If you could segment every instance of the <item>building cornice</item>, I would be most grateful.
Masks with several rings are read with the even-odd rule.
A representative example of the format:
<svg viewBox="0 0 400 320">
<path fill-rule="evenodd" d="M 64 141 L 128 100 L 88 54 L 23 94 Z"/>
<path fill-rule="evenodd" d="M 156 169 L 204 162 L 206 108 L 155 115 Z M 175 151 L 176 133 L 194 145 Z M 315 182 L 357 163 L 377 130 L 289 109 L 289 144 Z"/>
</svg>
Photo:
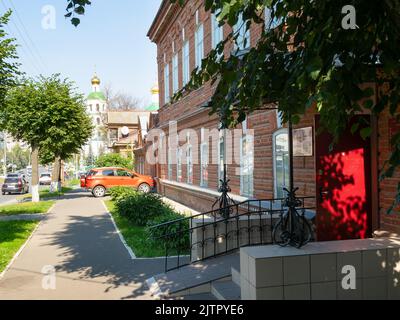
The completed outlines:
<svg viewBox="0 0 400 320">
<path fill-rule="evenodd" d="M 175 17 L 177 13 L 181 8 L 178 3 L 173 3 L 169 0 L 163 0 L 157 13 L 147 34 L 147 37 L 153 42 L 157 43 L 158 39 L 159 39 L 162 32 L 165 32 L 166 28 L 163 26 L 168 26 L 171 20 Z"/>
</svg>

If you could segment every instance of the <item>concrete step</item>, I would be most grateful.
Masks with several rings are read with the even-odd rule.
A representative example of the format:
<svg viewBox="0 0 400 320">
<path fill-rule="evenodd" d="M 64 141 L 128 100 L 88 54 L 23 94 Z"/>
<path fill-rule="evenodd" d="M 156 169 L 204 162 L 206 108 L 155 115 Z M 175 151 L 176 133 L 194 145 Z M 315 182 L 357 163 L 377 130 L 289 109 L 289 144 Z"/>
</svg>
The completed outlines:
<svg viewBox="0 0 400 320">
<path fill-rule="evenodd" d="M 216 281 L 211 284 L 211 293 L 219 300 L 241 300 L 241 291 L 240 286 L 239 286 L 235 283 L 232 281 Z"/>
<path fill-rule="evenodd" d="M 240 287 L 241 279 L 240 270 L 240 266 L 238 267 L 233 267 L 231 268 L 232 280 L 234 283 Z"/>
<path fill-rule="evenodd" d="M 189 265 L 176 270 L 154 276 L 146 281 L 153 296 L 160 298 L 164 298 L 189 295 L 201 293 L 210 292 L 211 288 L 211 283 L 231 276 L 232 271 L 231 268 L 234 267 L 238 269 L 240 265 L 239 253 L 237 251 L 236 253 L 220 256 Z"/>
</svg>

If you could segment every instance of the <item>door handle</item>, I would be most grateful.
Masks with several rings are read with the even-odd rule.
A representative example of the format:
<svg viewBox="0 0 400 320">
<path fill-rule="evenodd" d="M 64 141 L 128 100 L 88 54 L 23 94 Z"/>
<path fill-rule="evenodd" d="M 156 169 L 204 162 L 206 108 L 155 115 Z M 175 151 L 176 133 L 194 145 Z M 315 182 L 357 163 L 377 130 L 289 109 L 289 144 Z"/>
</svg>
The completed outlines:
<svg viewBox="0 0 400 320">
<path fill-rule="evenodd" d="M 325 197 L 329 195 L 329 191 L 328 190 L 324 190 L 323 187 L 320 187 L 319 190 L 320 202 L 322 202 L 325 198 Z"/>
</svg>

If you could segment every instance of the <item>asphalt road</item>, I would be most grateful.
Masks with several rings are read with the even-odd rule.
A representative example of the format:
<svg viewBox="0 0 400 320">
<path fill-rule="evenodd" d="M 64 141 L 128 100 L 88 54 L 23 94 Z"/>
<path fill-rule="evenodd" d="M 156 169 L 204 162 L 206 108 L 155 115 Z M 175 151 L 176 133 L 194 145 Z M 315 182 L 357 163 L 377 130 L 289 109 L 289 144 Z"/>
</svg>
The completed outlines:
<svg viewBox="0 0 400 320">
<path fill-rule="evenodd" d="M 17 197 L 21 195 L 20 194 L 2 195 L 1 191 L 0 193 L 0 205 L 4 205 L 9 203 L 11 204 L 15 202 L 16 202 Z M 39 190 L 43 190 L 44 189 L 49 188 L 49 186 L 40 186 Z M 1 188 L 1 183 L 0 186 Z"/>
</svg>

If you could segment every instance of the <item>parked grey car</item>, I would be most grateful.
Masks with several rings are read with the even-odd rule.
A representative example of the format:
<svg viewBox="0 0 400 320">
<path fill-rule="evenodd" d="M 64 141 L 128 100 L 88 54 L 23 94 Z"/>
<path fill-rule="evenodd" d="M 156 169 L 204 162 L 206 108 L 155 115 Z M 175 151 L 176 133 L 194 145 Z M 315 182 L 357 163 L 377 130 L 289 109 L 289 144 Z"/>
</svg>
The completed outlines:
<svg viewBox="0 0 400 320">
<path fill-rule="evenodd" d="M 2 193 L 4 196 L 7 192 L 8 194 L 17 193 L 24 194 L 29 192 L 29 183 L 26 179 L 24 175 L 8 175 L 5 180 L 3 185 L 2 186 Z"/>
</svg>

